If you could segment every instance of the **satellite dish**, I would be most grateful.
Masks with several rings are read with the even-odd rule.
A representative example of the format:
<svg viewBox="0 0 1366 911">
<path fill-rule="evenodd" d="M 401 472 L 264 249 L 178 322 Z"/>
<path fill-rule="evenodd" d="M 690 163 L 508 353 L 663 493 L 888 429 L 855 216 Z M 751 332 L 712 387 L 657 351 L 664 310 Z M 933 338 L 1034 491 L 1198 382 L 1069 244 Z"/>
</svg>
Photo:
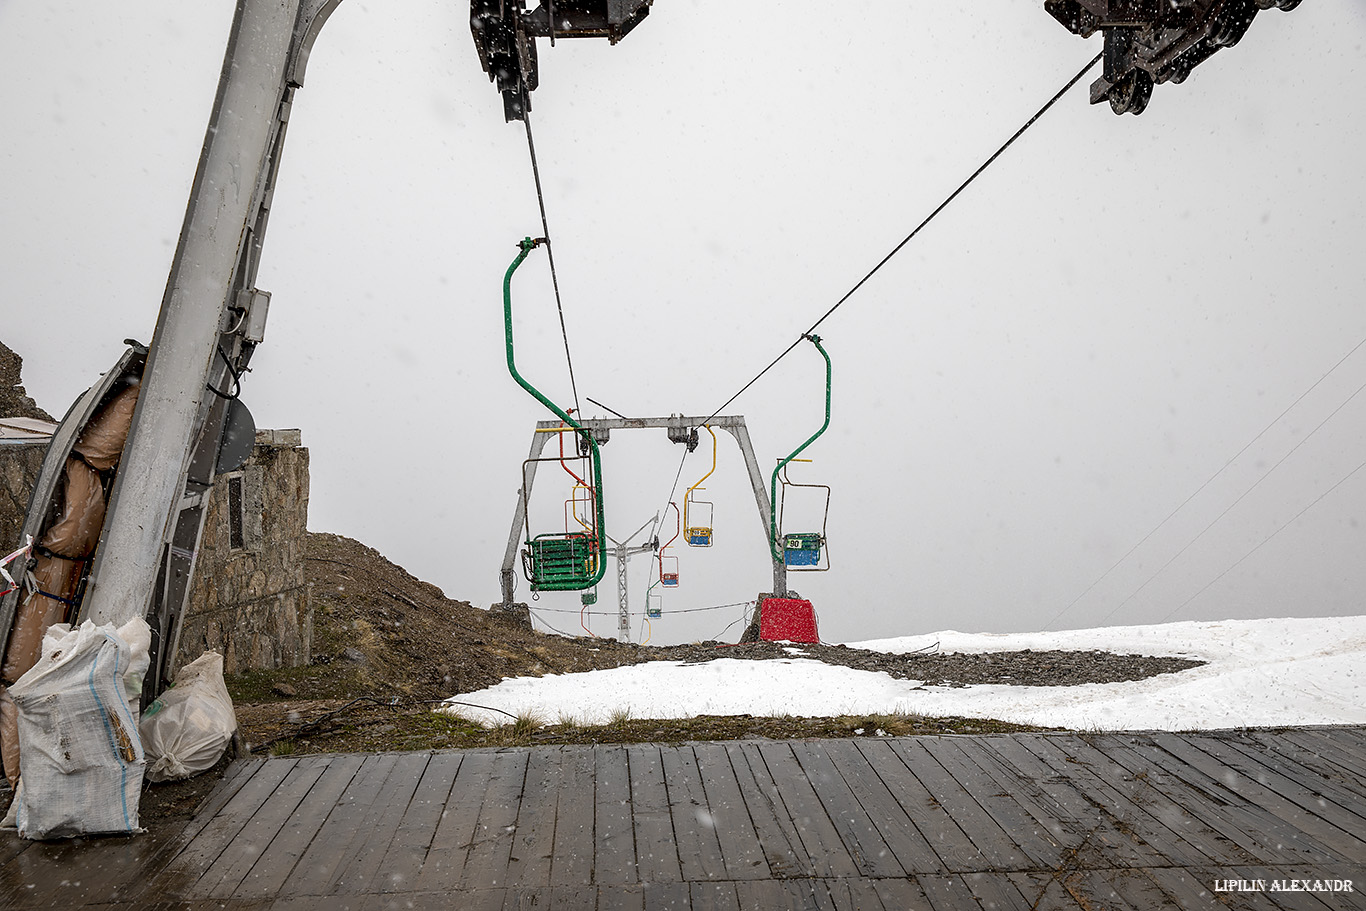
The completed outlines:
<svg viewBox="0 0 1366 911">
<path fill-rule="evenodd" d="M 244 465 L 250 456 L 255 444 L 256 427 L 250 411 L 240 399 L 234 399 L 229 402 L 224 429 L 219 446 L 216 465 L 216 473 L 220 474 L 238 470 Z"/>
</svg>

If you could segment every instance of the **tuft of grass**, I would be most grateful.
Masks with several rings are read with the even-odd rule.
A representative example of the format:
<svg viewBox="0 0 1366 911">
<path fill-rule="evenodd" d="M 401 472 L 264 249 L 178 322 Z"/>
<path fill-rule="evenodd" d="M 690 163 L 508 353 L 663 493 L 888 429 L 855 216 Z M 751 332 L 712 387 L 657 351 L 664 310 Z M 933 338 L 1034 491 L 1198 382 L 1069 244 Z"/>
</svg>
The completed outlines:
<svg viewBox="0 0 1366 911">
<path fill-rule="evenodd" d="M 274 742 L 270 747 L 270 755 L 273 757 L 284 757 L 294 755 L 297 743 L 292 739 L 284 739 Z"/>
<path fill-rule="evenodd" d="M 538 712 L 527 710 L 518 713 L 515 720 L 510 725 L 511 730 L 515 735 L 528 737 L 544 725 Z"/>
<path fill-rule="evenodd" d="M 609 717 L 608 726 L 623 726 L 632 720 L 632 713 L 630 707 L 618 707 L 613 710 Z"/>
</svg>

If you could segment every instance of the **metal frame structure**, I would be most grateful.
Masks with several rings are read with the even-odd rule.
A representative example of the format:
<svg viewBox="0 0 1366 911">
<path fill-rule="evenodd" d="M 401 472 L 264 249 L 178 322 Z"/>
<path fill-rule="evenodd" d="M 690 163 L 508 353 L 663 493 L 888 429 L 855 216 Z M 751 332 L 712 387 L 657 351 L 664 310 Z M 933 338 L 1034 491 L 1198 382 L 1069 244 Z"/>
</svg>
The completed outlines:
<svg viewBox="0 0 1366 911">
<path fill-rule="evenodd" d="M 152 661 L 146 692 L 156 694 L 163 688 L 174 657 L 217 462 L 236 388 L 256 345 L 262 342 L 270 295 L 254 287 L 293 98 L 302 83 L 310 52 L 322 26 L 342 0 L 238 0 L 215 101 L 145 369 L 131 431 L 115 478 L 101 537 L 78 618 L 119 625 L 134 617 L 146 616 L 153 628 Z"/>
<path fill-rule="evenodd" d="M 773 575 L 773 592 L 776 597 L 786 597 L 786 567 L 780 553 L 774 558 L 770 525 L 773 513 L 764 477 L 756 460 L 743 416 L 690 417 L 675 415 L 670 417 L 581 419 L 577 423 L 598 445 L 605 445 L 612 430 L 666 429 L 674 442 L 686 442 L 696 428 L 706 426 L 727 431 L 735 440 L 745 461 L 754 495 L 762 532 L 771 558 Z M 558 421 L 539 421 L 536 426 L 524 474 L 524 487 L 519 490 L 508 542 L 500 571 L 500 582 L 503 608 L 510 609 L 514 602 L 517 558 L 526 517 L 525 511 L 535 477 L 537 462 L 552 430 L 564 426 Z"/>
</svg>

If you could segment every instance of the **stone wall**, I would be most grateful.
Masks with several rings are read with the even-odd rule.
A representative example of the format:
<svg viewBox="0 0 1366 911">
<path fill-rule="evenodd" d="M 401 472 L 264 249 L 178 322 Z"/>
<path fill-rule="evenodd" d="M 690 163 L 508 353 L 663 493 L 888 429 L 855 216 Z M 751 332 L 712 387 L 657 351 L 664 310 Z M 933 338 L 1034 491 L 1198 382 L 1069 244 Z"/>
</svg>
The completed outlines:
<svg viewBox="0 0 1366 911">
<path fill-rule="evenodd" d="M 30 494 L 35 484 L 47 446 L 46 442 L 25 442 L 12 441 L 0 443 L 0 558 L 22 544 L 19 539 L 26 515 Z"/>
<path fill-rule="evenodd" d="M 309 664 L 312 634 L 312 610 L 304 574 L 304 548 L 309 490 L 309 456 L 297 430 L 258 431 L 255 452 L 241 470 L 220 476 L 211 495 L 193 585 L 174 664 L 176 670 L 210 648 L 224 655 L 225 673 Z"/>
</svg>

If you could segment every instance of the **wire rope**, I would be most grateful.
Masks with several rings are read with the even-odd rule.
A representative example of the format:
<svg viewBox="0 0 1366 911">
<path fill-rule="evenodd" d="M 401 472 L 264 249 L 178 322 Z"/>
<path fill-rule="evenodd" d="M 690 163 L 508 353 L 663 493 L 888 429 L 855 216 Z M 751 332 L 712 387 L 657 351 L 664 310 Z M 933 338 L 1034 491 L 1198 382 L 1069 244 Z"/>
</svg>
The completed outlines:
<svg viewBox="0 0 1366 911">
<path fill-rule="evenodd" d="M 1098 625 L 1103 626 L 1115 613 L 1126 605 L 1186 552 L 1259 486 L 1269 476 L 1288 459 L 1366 388 L 1365 382 L 1264 473 L 1256 481 L 1150 576 L 1135 590 L 1101 619 Z"/>
<path fill-rule="evenodd" d="M 1103 581 L 1169 522 L 1187 505 L 1221 475 L 1239 458 L 1268 432 L 1366 343 L 1365 336 L 1360 341 L 1274 418 L 1183 501 L 1070 602 L 1057 613 L 1042 629 L 1047 630 Z"/>
<path fill-rule="evenodd" d="M 663 610 L 662 614 L 681 614 L 712 611 L 754 605 L 754 600 L 696 608 L 672 609 Z M 553 608 L 539 607 L 534 610 L 532 614 L 549 612 L 554 613 L 561 613 L 580 614 L 581 611 L 565 608 L 559 609 Z M 586 616 L 619 616 L 619 611 L 587 611 Z M 635 615 L 641 612 L 630 611 L 628 615 Z"/>
<path fill-rule="evenodd" d="M 718 415 L 758 381 L 819 327 L 929 224 L 1010 147 L 1101 60 L 1103 52 L 1096 55 L 966 179 L 830 308 L 751 380 L 743 386 L 708 417 L 708 422 Z"/>
<path fill-rule="evenodd" d="M 581 413 L 565 319 L 555 265 L 553 246 L 548 224 L 541 180 L 535 148 L 529 111 L 523 111 L 523 117 L 543 231 L 546 242 L 547 254 L 564 346 L 576 413 Z"/>
<path fill-rule="evenodd" d="M 1226 569 L 1157 622 L 1164 623 L 1221 580 L 1269 542 L 1348 480 L 1366 467 L 1366 460 L 1359 465 L 1311 502 Z"/>
</svg>

